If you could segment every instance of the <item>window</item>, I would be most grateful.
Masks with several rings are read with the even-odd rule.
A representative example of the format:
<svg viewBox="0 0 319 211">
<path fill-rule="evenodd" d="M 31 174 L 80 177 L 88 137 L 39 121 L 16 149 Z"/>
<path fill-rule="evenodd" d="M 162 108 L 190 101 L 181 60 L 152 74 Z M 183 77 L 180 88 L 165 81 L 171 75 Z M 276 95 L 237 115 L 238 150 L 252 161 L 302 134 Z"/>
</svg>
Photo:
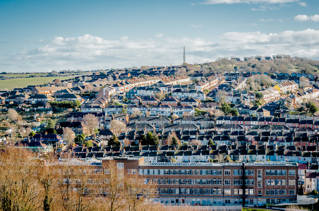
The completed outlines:
<svg viewBox="0 0 319 211">
<path fill-rule="evenodd" d="M 242 180 L 240 179 L 234 179 L 234 185 L 242 185 Z"/>
<path fill-rule="evenodd" d="M 254 185 L 254 179 L 246 179 L 245 182 L 246 185 Z"/>
<path fill-rule="evenodd" d="M 230 176 L 231 174 L 231 170 L 227 169 L 225 170 L 224 171 L 224 175 L 226 176 Z"/>
<path fill-rule="evenodd" d="M 224 194 L 227 195 L 231 195 L 231 189 L 224 189 Z"/>
<path fill-rule="evenodd" d="M 284 179 L 282 179 L 281 184 L 283 186 L 287 185 L 286 184 L 286 180 Z"/>
<path fill-rule="evenodd" d="M 242 170 L 240 169 L 234 169 L 233 171 L 233 175 L 236 176 L 241 176 L 242 174 Z"/>
<path fill-rule="evenodd" d="M 289 176 L 293 176 L 296 175 L 296 171 L 294 170 L 289 170 Z"/>
<path fill-rule="evenodd" d="M 158 174 L 163 175 L 164 175 L 164 169 L 160 169 L 160 173 Z"/>
<path fill-rule="evenodd" d="M 117 168 L 119 169 L 123 169 L 124 167 L 124 163 L 117 163 Z"/>
<path fill-rule="evenodd" d="M 245 175 L 248 176 L 253 176 L 254 174 L 254 170 L 250 170 L 249 169 L 245 170 Z"/>
<path fill-rule="evenodd" d="M 224 185 L 231 185 L 231 180 L 229 179 L 225 179 L 224 181 Z"/>
<path fill-rule="evenodd" d="M 128 174 L 132 174 L 133 175 L 137 174 L 137 170 L 135 169 L 128 169 Z"/>
<path fill-rule="evenodd" d="M 258 169 L 258 178 L 262 178 L 262 169 Z"/>
<path fill-rule="evenodd" d="M 295 186 L 296 182 L 295 180 L 289 180 L 288 183 L 289 186 Z"/>
</svg>

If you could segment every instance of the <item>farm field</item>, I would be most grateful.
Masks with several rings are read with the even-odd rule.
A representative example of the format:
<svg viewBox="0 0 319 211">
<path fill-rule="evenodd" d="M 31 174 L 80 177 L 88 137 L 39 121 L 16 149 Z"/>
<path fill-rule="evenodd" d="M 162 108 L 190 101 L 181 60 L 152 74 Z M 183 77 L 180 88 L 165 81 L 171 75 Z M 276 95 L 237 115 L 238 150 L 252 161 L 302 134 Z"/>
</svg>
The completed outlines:
<svg viewBox="0 0 319 211">
<path fill-rule="evenodd" d="M 20 78 L 14 79 L 0 80 L 0 90 L 6 89 L 10 90 L 16 88 L 22 88 L 31 85 L 38 85 L 45 84 L 51 82 L 56 79 L 58 79 L 63 80 L 68 79 L 73 77 L 35 77 L 31 78 Z"/>
</svg>

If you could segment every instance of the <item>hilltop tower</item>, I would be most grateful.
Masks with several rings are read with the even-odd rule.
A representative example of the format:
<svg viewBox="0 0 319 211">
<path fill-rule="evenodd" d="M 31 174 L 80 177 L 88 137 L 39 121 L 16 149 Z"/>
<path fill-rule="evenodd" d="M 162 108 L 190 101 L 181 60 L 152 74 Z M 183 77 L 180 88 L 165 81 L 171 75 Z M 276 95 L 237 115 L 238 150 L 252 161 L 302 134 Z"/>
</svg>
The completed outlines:
<svg viewBox="0 0 319 211">
<path fill-rule="evenodd" d="M 183 66 L 187 65 L 186 60 L 186 49 L 184 45 L 183 50 Z"/>
<path fill-rule="evenodd" d="M 183 48 L 183 65 L 187 64 L 186 63 L 186 59 L 185 46 Z"/>
</svg>

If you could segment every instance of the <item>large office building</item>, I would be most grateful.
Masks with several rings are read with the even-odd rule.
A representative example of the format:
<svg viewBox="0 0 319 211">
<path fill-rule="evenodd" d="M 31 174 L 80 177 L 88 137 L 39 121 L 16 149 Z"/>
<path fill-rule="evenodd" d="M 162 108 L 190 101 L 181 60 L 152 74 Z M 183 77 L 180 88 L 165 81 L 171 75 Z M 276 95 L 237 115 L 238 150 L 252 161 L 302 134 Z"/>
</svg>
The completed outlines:
<svg viewBox="0 0 319 211">
<path fill-rule="evenodd" d="M 112 158 L 116 163 L 118 169 L 122 170 L 124 174 L 138 174 L 144 177 L 145 183 L 153 183 L 157 184 L 158 194 L 154 200 L 168 205 L 188 205 L 211 206 L 229 206 L 233 205 L 242 206 L 248 206 L 296 202 L 297 198 L 297 186 L 298 172 L 297 165 L 292 163 L 265 162 L 259 163 L 161 163 L 145 163 L 143 158 Z M 102 166 L 105 167 L 110 160 L 102 160 Z"/>
</svg>

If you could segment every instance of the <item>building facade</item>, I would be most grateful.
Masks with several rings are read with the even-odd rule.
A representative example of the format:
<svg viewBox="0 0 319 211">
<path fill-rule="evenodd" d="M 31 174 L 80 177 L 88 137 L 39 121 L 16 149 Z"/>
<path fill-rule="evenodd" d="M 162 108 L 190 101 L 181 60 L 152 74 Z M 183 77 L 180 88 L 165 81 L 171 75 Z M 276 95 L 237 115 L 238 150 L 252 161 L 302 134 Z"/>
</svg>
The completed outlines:
<svg viewBox="0 0 319 211">
<path fill-rule="evenodd" d="M 154 200 L 163 204 L 170 205 L 180 205 L 221 206 L 230 206 L 234 205 L 241 206 L 249 206 L 284 203 L 292 203 L 297 201 L 297 187 L 298 169 L 296 164 L 268 162 L 262 163 L 194 163 L 146 163 L 143 158 L 138 159 L 130 158 L 114 158 L 114 160 L 122 166 L 128 174 L 138 174 L 144 177 L 145 183 L 153 183 L 157 184 L 158 190 L 158 195 Z M 103 160 L 103 165 L 107 164 L 108 160 Z"/>
</svg>

